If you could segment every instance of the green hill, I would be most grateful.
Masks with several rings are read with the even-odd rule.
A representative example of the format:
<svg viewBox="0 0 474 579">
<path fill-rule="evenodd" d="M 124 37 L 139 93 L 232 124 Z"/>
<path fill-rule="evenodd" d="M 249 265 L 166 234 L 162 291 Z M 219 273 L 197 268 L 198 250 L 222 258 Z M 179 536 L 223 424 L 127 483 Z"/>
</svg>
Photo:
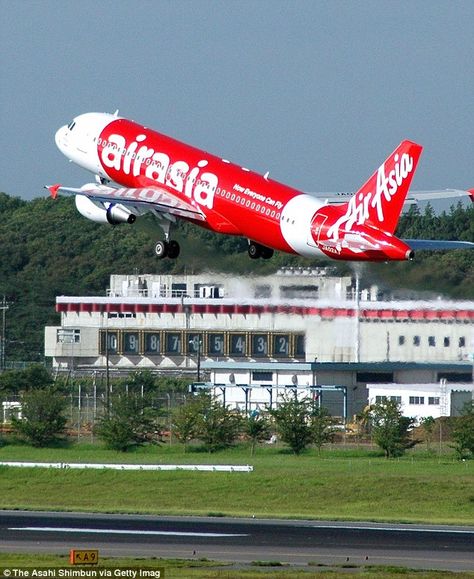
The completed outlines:
<svg viewBox="0 0 474 579">
<path fill-rule="evenodd" d="M 60 295 L 104 295 L 111 274 L 150 273 L 197 273 L 204 270 L 231 272 L 236 274 L 269 273 L 287 265 L 328 265 L 327 261 L 315 261 L 278 253 L 270 260 L 250 260 L 246 253 L 246 240 L 214 234 L 185 222 L 178 224 L 175 237 L 181 242 L 182 252 L 178 260 L 158 260 L 154 255 L 154 244 L 161 236 L 161 231 L 152 218 L 141 218 L 133 226 L 123 225 L 114 227 L 90 222 L 77 213 L 73 198 L 42 198 L 26 201 L 0 193 L 0 245 L 1 249 L 0 272 L 0 297 L 4 295 L 11 304 L 7 316 L 7 360 L 41 360 L 43 356 L 43 329 L 46 324 L 58 324 L 59 316 L 54 312 L 55 296 Z M 474 299 L 474 252 L 458 251 L 448 253 L 419 255 L 414 262 L 393 264 L 373 264 L 361 266 L 363 283 L 376 283 L 383 287 L 403 288 L 430 291 L 462 299 Z M 399 234 L 408 237 L 423 237 L 474 240 L 474 207 L 464 210 L 456 207 L 449 215 L 436 216 L 429 212 L 422 216 L 411 213 L 401 219 Z M 335 264 L 340 273 L 349 272 L 351 265 Z"/>
</svg>

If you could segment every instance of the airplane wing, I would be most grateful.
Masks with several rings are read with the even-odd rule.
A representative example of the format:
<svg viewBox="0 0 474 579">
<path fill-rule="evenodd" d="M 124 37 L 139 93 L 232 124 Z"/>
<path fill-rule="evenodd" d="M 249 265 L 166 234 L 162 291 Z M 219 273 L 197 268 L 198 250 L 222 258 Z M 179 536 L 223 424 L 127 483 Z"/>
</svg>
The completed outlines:
<svg viewBox="0 0 474 579">
<path fill-rule="evenodd" d="M 78 188 L 64 187 L 60 185 L 46 186 L 54 199 L 60 193 L 75 195 L 82 195 L 90 199 L 99 206 L 105 203 L 118 203 L 126 207 L 136 215 L 142 215 L 148 212 L 158 215 L 165 213 L 181 217 L 202 221 L 206 220 L 204 213 L 194 204 L 185 202 L 159 187 L 133 188 L 118 188 L 91 183 Z"/>
<path fill-rule="evenodd" d="M 419 250 L 435 250 L 470 249 L 474 249 L 474 243 L 466 241 L 454 241 L 438 240 L 406 239 L 402 239 L 409 247 L 416 251 Z"/>
<path fill-rule="evenodd" d="M 444 189 L 446 190 L 418 191 L 409 191 L 405 201 L 405 205 L 413 205 L 423 201 L 454 199 L 452 200 L 470 199 L 474 202 L 474 190 Z M 309 194 L 319 199 L 323 199 L 327 204 L 341 204 L 346 202 L 352 197 L 353 192 L 328 193 L 316 192 L 309 192 Z"/>
</svg>

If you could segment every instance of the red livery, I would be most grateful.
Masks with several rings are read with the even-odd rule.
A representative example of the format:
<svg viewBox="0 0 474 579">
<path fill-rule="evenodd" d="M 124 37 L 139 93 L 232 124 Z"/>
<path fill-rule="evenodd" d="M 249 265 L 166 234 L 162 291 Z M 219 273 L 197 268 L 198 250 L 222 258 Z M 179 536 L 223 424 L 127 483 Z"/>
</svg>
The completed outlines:
<svg viewBox="0 0 474 579">
<path fill-rule="evenodd" d="M 177 218 L 183 218 L 216 232 L 246 237 L 249 241 L 249 255 L 253 258 L 270 258 L 275 249 L 308 257 L 315 256 L 342 260 L 379 261 L 412 259 L 414 248 L 420 240 L 402 240 L 395 237 L 394 232 L 422 151 L 422 146 L 404 140 L 359 190 L 346 201 L 343 196 L 334 199 L 301 192 L 256 173 L 121 117 L 104 113 L 88 113 L 79 116 L 56 132 L 56 142 L 60 150 L 72 161 L 95 174 L 96 182 L 77 189 L 54 185 L 49 187 L 53 198 L 60 192 L 75 194 L 78 211 L 88 218 L 101 223 L 133 223 L 142 213 L 153 212 L 162 227 L 165 239 L 156 244 L 157 257 L 177 258 L 180 250 L 178 243 L 170 237 L 171 228 Z M 466 247 L 474 244 L 455 242 L 457 247 Z"/>
</svg>

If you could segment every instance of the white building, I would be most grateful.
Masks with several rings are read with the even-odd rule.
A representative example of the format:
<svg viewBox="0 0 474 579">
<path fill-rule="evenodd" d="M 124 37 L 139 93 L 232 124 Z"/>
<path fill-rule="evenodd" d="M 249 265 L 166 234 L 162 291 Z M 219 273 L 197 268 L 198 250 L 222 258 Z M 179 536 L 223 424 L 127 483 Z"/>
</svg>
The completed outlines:
<svg viewBox="0 0 474 579">
<path fill-rule="evenodd" d="M 285 270 L 273 276 L 235 277 L 218 274 L 184 275 L 112 275 L 109 289 L 104 296 L 58 296 L 55 309 L 62 315 L 60 325 L 45 327 L 45 356 L 52 357 L 53 368 L 90 370 L 106 368 L 127 370 L 144 369 L 193 371 L 199 361 L 251 362 L 396 363 L 455 363 L 464 369 L 464 381 L 470 381 L 470 362 L 474 347 L 474 302 L 437 301 L 381 301 L 375 287 L 355 295 L 355 281 L 349 277 L 336 277 L 324 270 Z"/>
<path fill-rule="evenodd" d="M 204 362 L 204 368 L 209 374 L 209 381 L 192 387 L 208 389 L 224 403 L 246 412 L 277 405 L 283 395 L 311 398 L 326 406 L 333 415 L 346 419 L 361 411 L 366 405 L 389 398 L 401 403 L 405 415 L 414 417 L 459 415 L 465 403 L 470 401 L 474 395 L 471 377 L 472 366 L 463 362 L 418 362 L 402 363 L 398 362 L 354 363 L 313 362 L 309 363 L 229 362 Z"/>
<path fill-rule="evenodd" d="M 412 383 L 402 384 L 398 383 L 380 384 L 367 384 L 369 405 L 389 399 L 400 403 L 403 415 L 418 419 L 429 417 L 437 418 L 443 416 L 456 416 L 462 413 L 464 405 L 474 400 L 474 389 L 472 383 L 448 383 L 445 379 L 437 383 L 430 383 L 420 384 Z"/>
</svg>

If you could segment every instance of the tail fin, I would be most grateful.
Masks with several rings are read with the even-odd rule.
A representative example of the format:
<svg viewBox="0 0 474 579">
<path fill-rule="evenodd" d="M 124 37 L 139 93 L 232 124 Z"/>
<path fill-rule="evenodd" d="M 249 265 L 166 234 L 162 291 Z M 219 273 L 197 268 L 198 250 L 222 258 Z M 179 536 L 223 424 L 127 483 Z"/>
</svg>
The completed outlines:
<svg viewBox="0 0 474 579">
<path fill-rule="evenodd" d="M 349 202 L 347 210 L 353 218 L 348 220 L 359 224 L 367 223 L 391 234 L 395 231 L 399 217 L 422 151 L 422 146 L 410 141 L 403 141 L 361 188 L 356 192 Z"/>
</svg>

